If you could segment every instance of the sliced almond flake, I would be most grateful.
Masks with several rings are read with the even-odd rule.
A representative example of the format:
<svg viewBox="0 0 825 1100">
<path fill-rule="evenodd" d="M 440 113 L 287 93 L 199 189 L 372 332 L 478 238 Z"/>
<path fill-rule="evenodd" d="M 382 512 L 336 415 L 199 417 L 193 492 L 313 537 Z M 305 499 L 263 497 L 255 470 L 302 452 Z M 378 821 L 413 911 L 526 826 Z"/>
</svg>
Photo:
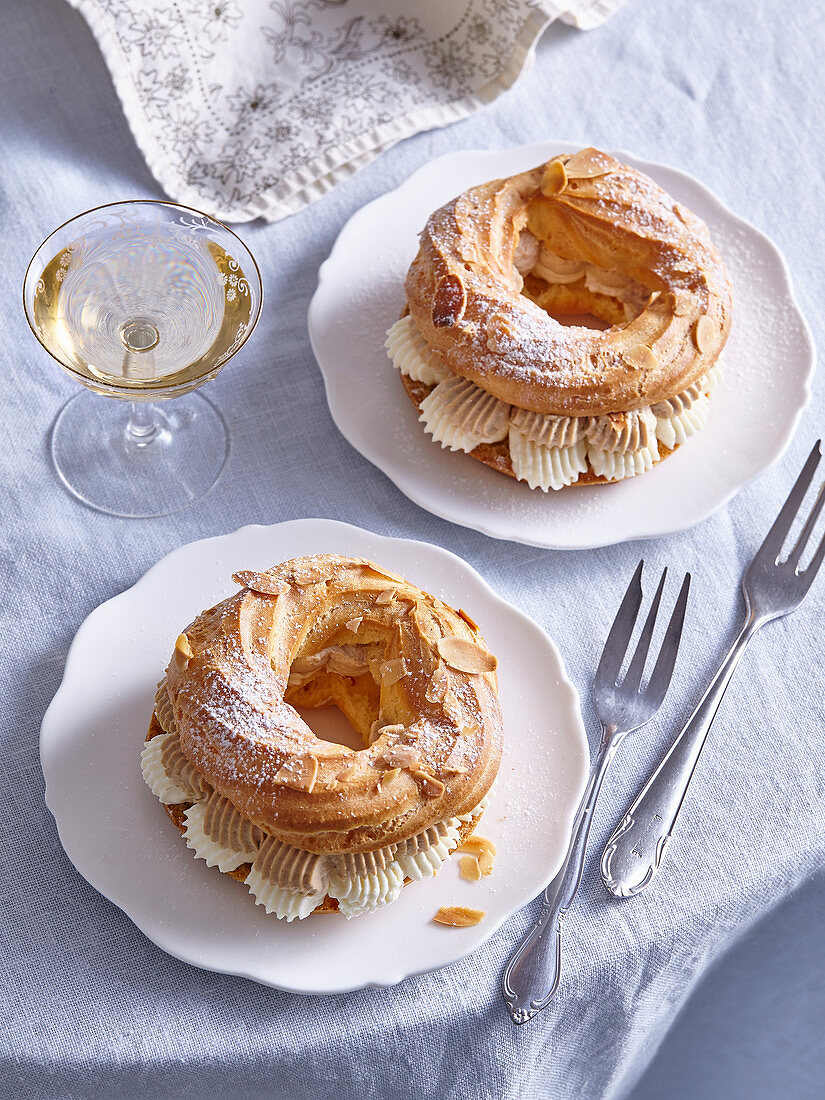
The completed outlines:
<svg viewBox="0 0 825 1100">
<path fill-rule="evenodd" d="M 352 778 L 360 771 L 356 765 L 350 765 L 335 776 L 338 782 L 345 782 Z"/>
<path fill-rule="evenodd" d="M 453 763 L 448 760 L 443 767 L 443 771 L 449 774 L 458 775 L 467 774 L 469 769 L 465 764 Z"/>
<path fill-rule="evenodd" d="M 462 754 L 457 752 L 454 748 L 442 767 L 442 771 L 448 774 L 460 775 L 469 773 L 467 763 Z"/>
<path fill-rule="evenodd" d="M 492 841 L 480 836 L 472 835 L 457 846 L 457 851 L 470 854 L 477 859 L 481 874 L 486 876 L 492 873 L 496 849 Z"/>
<path fill-rule="evenodd" d="M 391 782 L 401 774 L 401 767 L 395 767 L 383 773 L 382 772 L 379 782 L 380 787 L 383 787 Z"/>
<path fill-rule="evenodd" d="M 484 911 L 461 906 L 441 906 L 432 919 L 437 923 L 451 927 L 469 927 L 479 924 L 485 915 Z"/>
<path fill-rule="evenodd" d="M 378 738 L 386 734 L 390 736 L 399 734 L 403 732 L 405 728 L 403 725 L 397 724 L 381 725 L 378 719 L 370 726 L 369 740 L 369 744 L 373 744 Z"/>
<path fill-rule="evenodd" d="M 594 148 L 590 147 L 579 151 L 568 159 L 565 166 L 566 174 L 569 179 L 590 178 L 608 174 L 611 170 L 614 162 L 607 156 Z"/>
<path fill-rule="evenodd" d="M 310 755 L 307 759 L 307 784 L 305 789 L 311 794 L 315 786 L 317 780 L 319 769 L 319 762 L 317 757 Z"/>
<path fill-rule="evenodd" d="M 423 794 L 428 798 L 438 798 L 443 794 L 446 788 L 443 782 L 422 769 L 414 770 L 410 773 L 416 781 L 420 783 Z"/>
<path fill-rule="evenodd" d="M 232 581 L 254 592 L 265 595 L 278 595 L 286 590 L 288 586 L 284 579 L 281 575 L 251 571 L 240 571 L 232 575 Z"/>
<path fill-rule="evenodd" d="M 565 166 L 560 160 L 556 159 L 551 161 L 545 166 L 542 177 L 540 188 L 543 195 L 548 196 L 552 196 L 560 194 L 566 188 L 568 177 Z"/>
<path fill-rule="evenodd" d="M 375 598 L 374 602 L 378 605 L 387 605 L 393 602 L 396 597 L 396 593 L 394 589 L 387 588 L 380 592 Z"/>
<path fill-rule="evenodd" d="M 495 670 L 498 663 L 496 657 L 483 647 L 471 641 L 453 636 L 439 638 L 437 645 L 438 653 L 448 665 L 457 670 L 473 674 L 491 672 Z"/>
<path fill-rule="evenodd" d="M 381 663 L 380 670 L 381 682 L 383 686 L 391 686 L 407 675 L 407 671 L 406 664 L 403 658 L 394 658 Z"/>
<path fill-rule="evenodd" d="M 488 876 L 492 873 L 494 865 L 494 856 L 489 852 L 481 852 L 477 858 L 482 876 Z"/>
<path fill-rule="evenodd" d="M 658 365 L 658 358 L 653 350 L 648 345 L 640 344 L 632 347 L 622 353 L 623 360 L 630 365 L 645 370 L 652 370 Z"/>
<path fill-rule="evenodd" d="M 365 566 L 378 575 L 401 584 L 407 584 L 403 577 L 390 571 L 383 569 L 367 559 L 359 559 Z"/>
<path fill-rule="evenodd" d="M 188 666 L 190 660 L 193 656 L 193 652 L 188 637 L 186 633 L 181 633 L 176 640 L 174 650 L 174 661 L 177 668 L 181 671 L 185 671 Z"/>
<path fill-rule="evenodd" d="M 384 750 L 381 757 L 386 763 L 392 766 L 407 769 L 412 771 L 420 769 L 420 760 L 418 754 L 413 747 L 402 745 L 394 745 Z"/>
<path fill-rule="evenodd" d="M 468 770 L 468 764 L 465 749 L 465 745 L 462 739 L 457 739 L 452 748 L 444 763 L 443 771 L 453 774 L 466 774 Z"/>
<path fill-rule="evenodd" d="M 474 632 L 479 633 L 479 628 L 477 624 L 463 609 L 459 608 L 458 614 Z"/>
<path fill-rule="evenodd" d="M 467 301 L 467 292 L 462 280 L 454 273 L 449 273 L 441 277 L 436 287 L 433 299 L 432 314 L 432 322 L 435 327 L 450 327 L 456 325 L 463 315 Z"/>
<path fill-rule="evenodd" d="M 440 702 L 444 699 L 449 683 L 449 679 L 445 670 L 440 665 L 433 673 L 425 693 L 426 700 L 431 703 Z"/>
<path fill-rule="evenodd" d="M 674 291 L 672 296 L 673 300 L 673 312 L 675 316 L 684 316 L 690 313 L 692 308 L 693 300 L 691 295 L 682 291 Z"/>
<path fill-rule="evenodd" d="M 328 581 L 332 579 L 334 575 L 334 571 L 329 565 L 308 565 L 294 567 L 291 572 L 291 578 L 296 585 L 303 587 Z"/>
<path fill-rule="evenodd" d="M 479 731 L 479 727 L 476 725 L 465 725 L 460 728 L 459 732 L 460 736 L 467 738 L 475 736 Z"/>
<path fill-rule="evenodd" d="M 352 619 L 346 622 L 345 626 L 347 630 L 353 633 L 357 633 L 364 618 L 360 616 Z"/>
<path fill-rule="evenodd" d="M 317 757 L 311 754 L 305 756 L 289 760 L 282 765 L 273 777 L 274 782 L 297 789 L 312 793 L 318 776 L 319 764 Z"/>
<path fill-rule="evenodd" d="M 479 881 L 481 877 L 481 871 L 478 859 L 472 855 L 467 855 L 462 858 L 459 865 L 460 877 L 468 881 Z"/>
<path fill-rule="evenodd" d="M 716 332 L 716 328 L 713 321 L 706 315 L 699 318 L 696 323 L 694 331 L 694 341 L 699 351 L 704 353 L 710 345 Z"/>
</svg>

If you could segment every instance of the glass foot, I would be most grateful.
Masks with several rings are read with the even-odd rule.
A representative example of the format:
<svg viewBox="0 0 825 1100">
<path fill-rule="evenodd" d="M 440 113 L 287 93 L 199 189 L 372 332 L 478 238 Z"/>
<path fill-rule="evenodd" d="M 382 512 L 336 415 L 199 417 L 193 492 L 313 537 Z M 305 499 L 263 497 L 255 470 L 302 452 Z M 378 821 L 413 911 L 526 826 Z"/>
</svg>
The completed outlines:
<svg viewBox="0 0 825 1100">
<path fill-rule="evenodd" d="M 71 399 L 62 409 L 54 422 L 50 442 L 51 457 L 61 481 L 76 498 L 94 509 L 117 516 L 143 518 L 170 514 L 188 506 L 208 492 L 221 474 L 229 453 L 229 433 L 222 415 L 210 401 L 196 392 L 155 406 L 139 405 L 132 407 L 123 400 L 106 399 L 87 391 Z M 133 407 L 137 415 L 129 416 Z"/>
</svg>

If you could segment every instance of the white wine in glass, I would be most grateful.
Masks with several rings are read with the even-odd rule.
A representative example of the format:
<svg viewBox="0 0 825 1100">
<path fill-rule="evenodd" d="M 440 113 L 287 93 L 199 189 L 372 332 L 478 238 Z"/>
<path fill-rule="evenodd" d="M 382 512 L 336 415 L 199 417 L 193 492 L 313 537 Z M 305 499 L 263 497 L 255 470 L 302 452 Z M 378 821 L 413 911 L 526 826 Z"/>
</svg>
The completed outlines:
<svg viewBox="0 0 825 1100">
<path fill-rule="evenodd" d="M 103 206 L 77 216 L 50 235 L 33 256 L 24 279 L 24 307 L 31 328 L 48 353 L 87 390 L 69 401 L 57 417 L 51 435 L 51 454 L 60 479 L 75 496 L 95 508 L 115 515 L 143 517 L 171 513 L 201 497 L 217 480 L 228 456 L 229 438 L 224 420 L 212 403 L 193 391 L 215 376 L 247 339 L 259 318 L 262 301 L 261 275 L 250 252 L 233 232 L 204 214 L 171 203 L 139 200 Z M 107 402 L 96 400 L 95 394 L 117 399 Z"/>
</svg>

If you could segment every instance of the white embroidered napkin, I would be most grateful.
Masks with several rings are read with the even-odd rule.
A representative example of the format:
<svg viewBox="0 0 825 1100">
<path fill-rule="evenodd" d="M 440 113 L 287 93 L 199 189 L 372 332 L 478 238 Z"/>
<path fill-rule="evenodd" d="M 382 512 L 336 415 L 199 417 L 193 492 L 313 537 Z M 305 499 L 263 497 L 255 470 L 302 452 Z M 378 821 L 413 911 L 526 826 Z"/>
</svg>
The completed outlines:
<svg viewBox="0 0 825 1100">
<path fill-rule="evenodd" d="M 419 0 L 414 6 L 403 0 L 176 0 L 68 0 L 86 18 L 100 46 L 136 140 L 158 182 L 173 199 L 233 222 L 261 217 L 273 221 L 299 211 L 403 137 L 465 117 L 506 91 L 531 62 L 536 41 L 550 21 L 559 18 L 585 29 L 598 25 L 625 2 L 616 0 Z"/>
</svg>

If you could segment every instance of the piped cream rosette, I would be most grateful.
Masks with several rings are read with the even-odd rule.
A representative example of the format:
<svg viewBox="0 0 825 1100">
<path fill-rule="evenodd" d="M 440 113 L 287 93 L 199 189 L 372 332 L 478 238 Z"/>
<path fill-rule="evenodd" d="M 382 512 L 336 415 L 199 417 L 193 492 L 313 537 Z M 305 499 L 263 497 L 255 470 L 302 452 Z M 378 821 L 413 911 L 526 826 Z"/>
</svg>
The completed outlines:
<svg viewBox="0 0 825 1100">
<path fill-rule="evenodd" d="M 500 757 L 501 720 L 495 690 L 494 660 L 470 618 L 364 560 L 325 555 L 293 561 L 264 573 L 237 575 L 245 590 L 200 616 L 179 639 L 166 676 L 160 683 L 142 761 L 143 776 L 198 858 L 245 882 L 258 904 L 287 921 L 336 908 L 348 917 L 371 912 L 395 900 L 405 883 L 433 876 L 459 843 L 472 833 L 485 807 Z M 291 704 L 315 706 L 337 703 L 364 737 L 364 750 L 318 741 Z M 252 737 L 259 775 L 247 775 L 243 743 Z M 262 707 L 254 689 L 263 683 L 283 694 Z M 269 674 L 257 663 L 268 654 Z M 270 720 L 266 734 L 260 721 L 265 712 Z M 309 829 L 315 804 L 317 831 Z M 256 700 L 250 711 L 239 700 Z M 269 633 L 262 634 L 262 609 Z M 274 613 L 280 601 L 283 621 Z"/>
<path fill-rule="evenodd" d="M 703 223 L 640 173 L 591 148 L 517 176 L 472 189 L 431 216 L 407 278 L 408 308 L 387 334 L 386 349 L 419 411 L 424 430 L 445 448 L 466 452 L 534 488 L 558 490 L 575 483 L 612 482 L 643 473 L 699 431 L 707 420 L 710 394 L 719 380 L 718 360 L 731 324 L 730 282 Z M 590 313 L 608 327 L 604 331 L 560 324 L 556 316 Z"/>
</svg>

